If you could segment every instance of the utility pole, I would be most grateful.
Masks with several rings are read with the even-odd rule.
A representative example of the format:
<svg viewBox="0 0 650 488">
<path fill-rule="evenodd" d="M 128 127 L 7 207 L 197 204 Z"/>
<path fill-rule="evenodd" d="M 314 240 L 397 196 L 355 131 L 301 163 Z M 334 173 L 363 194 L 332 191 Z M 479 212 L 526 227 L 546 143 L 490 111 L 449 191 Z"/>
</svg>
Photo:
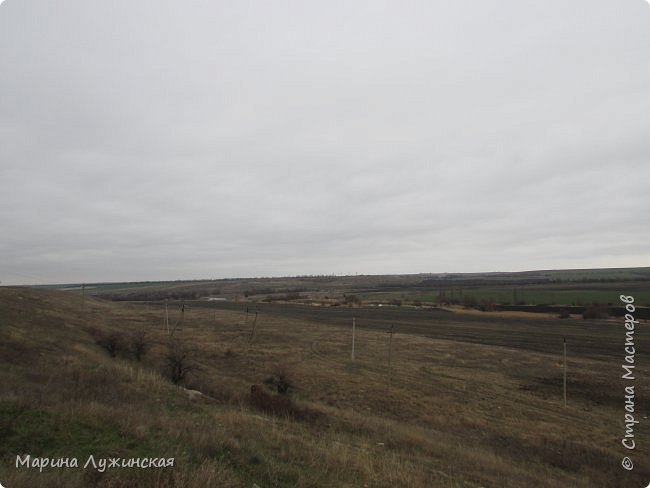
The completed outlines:
<svg viewBox="0 0 650 488">
<path fill-rule="evenodd" d="M 254 337 L 257 319 L 258 317 L 258 313 L 259 312 L 255 311 L 255 317 L 254 315 L 253 325 L 249 338 L 249 343 L 252 343 Z"/>
<path fill-rule="evenodd" d="M 355 317 L 353 317 L 352 322 L 352 343 L 351 356 L 351 360 L 355 360 Z"/>
<path fill-rule="evenodd" d="M 169 334 L 169 335 L 173 335 L 177 329 L 183 329 L 184 323 L 184 317 L 186 306 L 183 302 L 180 307 L 179 306 L 181 314 L 177 321 L 175 323 L 174 328 L 169 330 Z M 167 312 L 167 306 L 166 308 L 166 316 L 167 324 L 168 330 L 169 326 Z"/>
<path fill-rule="evenodd" d="M 169 329 L 170 329 L 169 325 L 168 306 L 168 299 L 165 299 L 164 304 L 163 321 L 162 328 L 163 332 L 165 332 L 169 333 Z"/>
<path fill-rule="evenodd" d="M 82 283 L 82 313 L 86 312 L 85 311 L 85 290 L 86 284 L 84 283 Z"/>
<path fill-rule="evenodd" d="M 391 365 L 392 353 L 392 339 L 394 331 L 394 325 L 391 325 L 391 327 L 389 333 L 389 339 L 388 360 L 388 386 L 390 389 L 391 381 L 391 369 L 392 363 Z"/>
<path fill-rule="evenodd" d="M 563 338 L 563 342 L 564 362 L 563 388 L 564 394 L 564 408 L 568 407 L 567 406 L 567 355 L 566 340 L 567 339 Z"/>
</svg>

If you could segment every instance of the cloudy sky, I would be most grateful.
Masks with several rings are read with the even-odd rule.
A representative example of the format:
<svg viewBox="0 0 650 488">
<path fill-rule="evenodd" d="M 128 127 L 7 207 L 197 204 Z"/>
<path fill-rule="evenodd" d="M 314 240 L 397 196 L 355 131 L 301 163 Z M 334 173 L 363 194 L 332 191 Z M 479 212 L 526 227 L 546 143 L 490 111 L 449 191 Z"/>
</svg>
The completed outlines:
<svg viewBox="0 0 650 488">
<path fill-rule="evenodd" d="M 0 280 L 4 284 L 181 279 L 309 274 L 455 272 L 650 265 L 650 6 L 645 0 L 347 1 L 187 1 L 5 0 L 0 6 Z"/>
</svg>

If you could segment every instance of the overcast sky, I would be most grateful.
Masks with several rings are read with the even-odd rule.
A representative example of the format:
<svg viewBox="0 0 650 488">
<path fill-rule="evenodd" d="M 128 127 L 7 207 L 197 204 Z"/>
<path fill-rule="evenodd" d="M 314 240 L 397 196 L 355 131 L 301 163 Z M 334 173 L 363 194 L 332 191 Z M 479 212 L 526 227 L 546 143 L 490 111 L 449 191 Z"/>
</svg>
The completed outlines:
<svg viewBox="0 0 650 488">
<path fill-rule="evenodd" d="M 186 1 L 7 0 L 0 5 L 0 280 L 3 284 L 182 279 L 310 274 L 506 271 L 559 268 L 650 266 L 650 6 L 645 0 L 457 1 Z"/>
</svg>

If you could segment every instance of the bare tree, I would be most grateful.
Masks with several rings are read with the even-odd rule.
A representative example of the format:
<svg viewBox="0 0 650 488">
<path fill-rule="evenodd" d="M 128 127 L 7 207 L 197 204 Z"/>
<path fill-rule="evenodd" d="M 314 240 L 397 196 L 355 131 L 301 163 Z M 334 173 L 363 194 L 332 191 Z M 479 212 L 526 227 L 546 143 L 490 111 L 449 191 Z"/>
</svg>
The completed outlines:
<svg viewBox="0 0 650 488">
<path fill-rule="evenodd" d="M 362 302 L 361 296 L 355 295 L 344 294 L 345 303 L 349 306 L 352 307 L 357 307 L 361 306 Z"/>
<path fill-rule="evenodd" d="M 169 346 L 169 351 L 166 358 L 166 368 L 170 378 L 174 384 L 178 384 L 192 371 L 199 369 L 190 358 L 192 354 L 191 350 L 184 344 L 176 341 L 172 341 Z"/>
<path fill-rule="evenodd" d="M 132 338 L 132 342 L 131 345 L 133 354 L 136 360 L 139 362 L 149 349 L 149 344 L 146 339 L 146 331 L 143 329 L 139 329 Z"/>
</svg>

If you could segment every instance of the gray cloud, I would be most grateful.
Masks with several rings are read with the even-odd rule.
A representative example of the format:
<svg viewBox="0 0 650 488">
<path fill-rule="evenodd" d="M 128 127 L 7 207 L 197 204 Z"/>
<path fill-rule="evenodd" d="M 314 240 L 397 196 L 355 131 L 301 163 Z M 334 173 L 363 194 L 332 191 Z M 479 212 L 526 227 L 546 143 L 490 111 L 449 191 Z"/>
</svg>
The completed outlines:
<svg viewBox="0 0 650 488">
<path fill-rule="evenodd" d="M 474 2 L 190 2 L 47 2 L 7 0 L 0 8 L 0 281 L 14 283 L 157 279 L 357 272 L 376 273 L 512 270 L 573 267 L 648 266 L 650 196 L 645 188 L 650 172 L 647 131 L 650 108 L 650 71 L 648 64 L 650 10 L 645 2 Z"/>
</svg>

